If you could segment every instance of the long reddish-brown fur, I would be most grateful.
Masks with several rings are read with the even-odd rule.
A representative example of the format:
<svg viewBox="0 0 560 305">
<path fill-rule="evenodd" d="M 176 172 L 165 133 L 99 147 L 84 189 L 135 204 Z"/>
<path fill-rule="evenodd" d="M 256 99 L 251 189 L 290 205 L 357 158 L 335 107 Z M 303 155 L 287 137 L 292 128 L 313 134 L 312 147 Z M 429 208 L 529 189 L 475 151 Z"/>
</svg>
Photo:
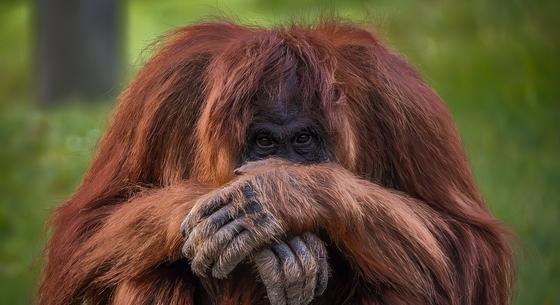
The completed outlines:
<svg viewBox="0 0 560 305">
<path fill-rule="evenodd" d="M 270 29 L 242 26 L 227 22 L 206 23 L 184 27 L 163 38 L 163 45 L 122 94 L 111 126 L 101 141 L 94 160 L 75 194 L 55 211 L 52 222 L 54 233 L 48 244 L 48 260 L 38 298 L 40 305 L 89 304 L 266 304 L 264 289 L 248 263 L 237 268 L 227 281 L 196 277 L 181 254 L 180 223 L 201 196 L 225 185 L 251 179 L 264 205 L 294 234 L 309 231 L 322 232 L 332 241 L 329 251 L 332 273 L 326 293 L 313 302 L 322 304 L 404 304 L 509 305 L 512 281 L 512 257 L 504 227 L 490 214 L 473 181 L 464 152 L 450 114 L 438 96 L 401 57 L 389 50 L 370 32 L 347 23 L 331 20 L 308 26 L 295 25 Z M 295 68 L 301 77 L 297 89 L 302 103 L 316 111 L 333 142 L 335 160 L 331 163 L 307 166 L 289 165 L 273 166 L 236 178 L 232 174 L 245 142 L 245 132 L 252 115 L 252 97 L 265 91 L 270 93 Z"/>
</svg>

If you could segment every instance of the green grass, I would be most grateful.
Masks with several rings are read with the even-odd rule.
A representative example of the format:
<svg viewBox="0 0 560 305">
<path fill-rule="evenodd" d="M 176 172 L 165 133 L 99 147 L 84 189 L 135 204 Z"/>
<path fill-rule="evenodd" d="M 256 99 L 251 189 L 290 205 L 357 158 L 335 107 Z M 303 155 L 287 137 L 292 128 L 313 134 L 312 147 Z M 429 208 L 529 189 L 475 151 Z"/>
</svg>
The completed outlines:
<svg viewBox="0 0 560 305">
<path fill-rule="evenodd" d="M 332 2 L 287 0 L 270 2 L 250 0 L 205 3 L 178 1 L 129 1 L 127 51 L 130 63 L 128 70 L 131 77 L 146 57 L 138 54 L 159 34 L 208 14 L 235 15 L 250 23 L 269 24 L 291 19 L 294 14 L 300 19 L 309 19 L 333 8 L 344 16 L 372 21 L 378 26 L 380 34 L 415 65 L 448 103 L 462 135 L 478 183 L 489 205 L 498 218 L 509 224 L 518 236 L 517 246 L 519 274 L 515 305 L 539 305 L 560 304 L 560 136 L 560 59 L 560 44 L 555 32 L 560 26 L 556 13 L 560 5 L 552 1 L 445 1 L 440 2 L 378 1 L 369 4 L 359 1 Z M 46 239 L 44 224 L 50 209 L 69 196 L 81 178 L 98 138 L 106 125 L 111 102 L 96 104 L 77 103 L 52 109 L 42 109 L 33 103 L 32 86 L 32 34 L 29 22 L 31 11 L 28 2 L 12 1 L 8 4 L 0 3 L 0 155 L 0 297 L 5 304 L 30 304 L 32 300 L 43 258 L 41 250 Z"/>
</svg>

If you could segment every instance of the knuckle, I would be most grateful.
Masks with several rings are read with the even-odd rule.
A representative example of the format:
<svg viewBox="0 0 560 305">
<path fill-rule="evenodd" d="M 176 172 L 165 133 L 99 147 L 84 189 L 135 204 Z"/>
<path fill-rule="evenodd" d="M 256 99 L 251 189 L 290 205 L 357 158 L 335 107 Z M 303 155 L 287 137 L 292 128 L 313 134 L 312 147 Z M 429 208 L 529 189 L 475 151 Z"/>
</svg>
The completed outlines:
<svg viewBox="0 0 560 305">
<path fill-rule="evenodd" d="M 250 182 L 246 182 L 242 184 L 240 188 L 242 193 L 245 197 L 245 199 L 250 200 L 254 198 L 256 194 L 253 186 Z"/>
</svg>

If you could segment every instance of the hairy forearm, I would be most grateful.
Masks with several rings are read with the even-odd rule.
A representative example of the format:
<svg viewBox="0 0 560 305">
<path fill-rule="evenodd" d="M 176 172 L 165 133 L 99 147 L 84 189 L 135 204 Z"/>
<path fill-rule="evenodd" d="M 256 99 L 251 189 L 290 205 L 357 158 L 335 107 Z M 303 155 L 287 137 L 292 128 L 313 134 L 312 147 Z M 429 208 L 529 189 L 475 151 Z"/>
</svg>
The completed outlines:
<svg viewBox="0 0 560 305">
<path fill-rule="evenodd" d="M 68 257 L 58 259 L 63 263 L 46 277 L 64 277 L 64 281 L 58 281 L 60 286 L 52 288 L 55 292 L 48 295 L 59 295 L 60 299 L 56 297 L 46 301 L 41 304 L 68 304 L 96 290 L 102 290 L 108 287 L 142 274 L 160 263 L 176 259 L 180 256 L 181 238 L 178 228 L 182 219 L 189 211 L 197 198 L 202 194 L 209 191 L 209 188 L 189 183 L 185 183 L 161 189 L 144 191 L 127 201 L 110 207 L 110 213 L 88 238 L 80 241 L 63 241 L 73 246 Z"/>
<path fill-rule="evenodd" d="M 459 297 L 456 293 L 461 290 L 460 286 L 469 287 L 474 283 L 457 283 L 458 273 L 463 272 L 457 265 L 457 255 L 464 259 L 482 263 L 501 259 L 498 253 L 485 252 L 457 253 L 461 248 L 462 237 L 476 236 L 468 242 L 478 243 L 482 247 L 489 248 L 493 236 L 481 234 L 478 228 L 465 223 L 461 223 L 434 210 L 427 204 L 400 193 L 358 178 L 335 164 L 309 166 L 285 165 L 254 172 L 252 182 L 260 195 L 260 199 L 274 215 L 285 222 L 285 226 L 294 234 L 307 231 L 324 230 L 343 252 L 349 255 L 351 262 L 366 281 L 399 292 L 392 295 L 391 299 L 399 299 L 399 294 L 407 294 L 408 299 L 414 298 L 419 303 L 458 303 Z"/>
<path fill-rule="evenodd" d="M 84 252 L 92 251 L 86 256 L 94 264 L 109 260 L 113 270 L 106 275 L 108 279 L 117 279 L 123 276 L 134 276 L 164 261 L 171 261 L 176 259 L 180 256 L 181 238 L 178 228 L 182 220 L 192 207 L 196 198 L 209 190 L 189 184 L 184 184 L 146 193 L 137 197 L 122 205 L 109 217 L 101 228 L 88 242 L 84 248 Z"/>
</svg>

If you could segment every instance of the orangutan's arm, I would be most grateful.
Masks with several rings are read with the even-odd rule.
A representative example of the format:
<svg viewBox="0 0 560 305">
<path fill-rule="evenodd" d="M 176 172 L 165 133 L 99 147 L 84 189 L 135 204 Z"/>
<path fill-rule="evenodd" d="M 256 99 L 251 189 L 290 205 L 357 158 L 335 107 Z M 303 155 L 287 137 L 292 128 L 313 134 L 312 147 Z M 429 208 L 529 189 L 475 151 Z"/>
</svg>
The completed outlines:
<svg viewBox="0 0 560 305">
<path fill-rule="evenodd" d="M 213 262 L 213 273 L 221 276 L 224 270 L 231 270 L 239 260 L 230 258 L 249 253 L 286 235 L 297 235 L 307 232 L 326 232 L 331 240 L 346 254 L 362 279 L 374 289 L 382 289 L 381 297 L 387 304 L 398 304 L 412 301 L 416 304 L 458 304 L 462 293 L 466 294 L 469 286 L 481 289 L 474 294 L 483 293 L 487 288 L 460 282 L 464 268 L 461 264 L 471 264 L 475 273 L 477 268 L 508 268 L 506 257 L 499 247 L 493 249 L 492 240 L 501 240 L 490 223 L 481 229 L 448 215 L 438 212 L 425 203 L 359 178 L 335 164 L 310 165 L 294 165 L 283 162 L 273 162 L 252 168 L 248 166 L 237 171 L 243 176 L 225 189 L 208 195 L 208 199 L 200 200 L 185 222 L 194 224 L 194 233 L 187 243 L 193 249 L 213 249 L 215 245 L 209 245 L 214 233 L 226 234 L 227 228 L 220 230 L 225 218 L 236 218 L 236 212 L 223 217 L 213 209 L 259 210 L 260 218 L 271 220 L 262 225 L 253 221 L 250 232 L 254 237 L 232 234 L 230 245 L 209 255 L 204 251 L 206 262 Z M 473 251 L 470 245 L 462 247 L 461 237 L 475 238 L 480 251 Z M 453 202 L 449 204 L 463 204 L 466 210 L 468 203 Z M 457 257 L 469 260 L 459 262 Z M 198 268 L 194 260 L 193 271 Z M 496 275 L 496 280 L 505 280 Z M 479 213 L 488 213 L 481 209 Z"/>
<path fill-rule="evenodd" d="M 95 300 L 97 292 L 117 287 L 116 296 L 132 294 L 122 292 L 134 283 L 140 281 L 157 268 L 161 268 L 163 264 L 170 263 L 180 258 L 181 238 L 178 228 L 185 214 L 189 212 L 195 199 L 202 194 L 209 192 L 210 188 L 187 183 L 161 189 L 146 191 L 125 202 L 113 205 L 100 226 L 87 238 L 82 241 L 60 241 L 71 244 L 75 247 L 68 257 L 58 258 L 61 263 L 58 268 L 50 268 L 51 272 L 46 274 L 44 283 L 58 283 L 56 287 L 43 287 L 41 291 L 50 297 L 40 298 L 40 305 L 82 304 L 84 300 Z M 54 235 L 62 234 L 65 229 L 63 224 L 59 224 Z M 87 211 L 75 214 L 76 219 L 82 217 Z M 50 247 L 63 247 L 64 245 L 57 244 Z M 55 280 L 60 277 L 64 280 Z"/>
</svg>

